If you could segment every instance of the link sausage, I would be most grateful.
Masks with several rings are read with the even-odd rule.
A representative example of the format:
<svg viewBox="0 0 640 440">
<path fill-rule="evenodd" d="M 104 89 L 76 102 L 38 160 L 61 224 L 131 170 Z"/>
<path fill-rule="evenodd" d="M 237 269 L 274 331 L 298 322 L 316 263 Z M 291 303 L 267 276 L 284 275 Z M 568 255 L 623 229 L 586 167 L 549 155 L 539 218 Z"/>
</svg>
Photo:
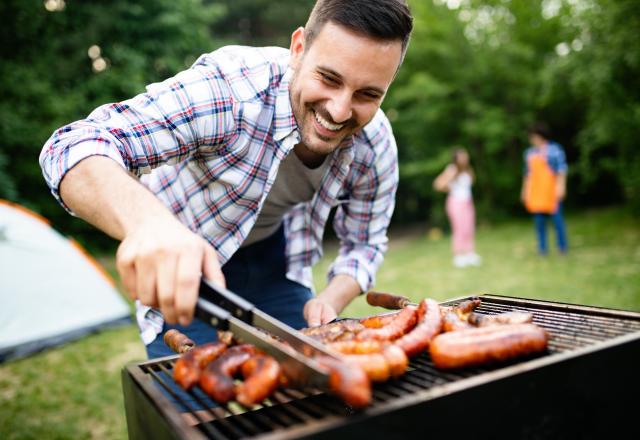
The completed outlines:
<svg viewBox="0 0 640 440">
<path fill-rule="evenodd" d="M 225 351 L 227 347 L 224 343 L 217 342 L 200 345 L 194 348 L 181 356 L 174 365 L 173 374 L 174 379 L 183 389 L 188 390 L 199 382 L 202 370 L 208 364 L 216 359 Z"/>
<path fill-rule="evenodd" d="M 329 380 L 329 386 L 330 390 L 342 399 L 346 403 L 355 408 L 361 408 L 366 406 L 370 403 L 372 398 L 371 383 L 365 372 L 356 365 L 346 363 L 334 358 L 322 357 L 317 357 L 316 360 L 322 365 L 329 369 L 330 373 Z"/>
<path fill-rule="evenodd" d="M 403 309 L 386 325 L 380 328 L 368 328 L 363 330 L 356 335 L 356 340 L 366 340 L 370 339 L 379 340 L 394 340 L 402 336 L 411 330 L 416 325 L 417 319 L 417 315 L 416 308 L 412 306 L 408 306 Z"/>
<path fill-rule="evenodd" d="M 265 355 L 259 354 L 250 358 L 241 365 L 241 373 L 245 380 L 236 387 L 236 400 L 243 405 L 250 407 L 262 401 L 271 395 L 279 385 L 281 373 L 282 373 L 279 363 L 273 357 Z"/>
<path fill-rule="evenodd" d="M 405 354 L 409 357 L 415 356 L 428 348 L 433 338 L 442 331 L 442 319 L 439 304 L 435 301 L 431 299 L 423 299 L 420 303 L 418 310 L 418 316 L 422 317 L 421 321 L 412 331 L 395 341 L 395 344 L 404 350 Z"/>
<path fill-rule="evenodd" d="M 436 367 L 443 369 L 451 369 L 503 361 L 524 355 L 536 353 L 543 351 L 547 348 L 548 334 L 544 329 L 533 324 L 491 326 L 462 330 L 455 332 L 445 333 L 436 337 L 432 342 L 430 348 L 431 357 Z"/>
<path fill-rule="evenodd" d="M 204 392 L 220 403 L 225 403 L 231 400 L 235 397 L 235 385 L 233 377 L 238 371 L 243 363 L 258 352 L 255 346 L 247 344 L 242 344 L 228 349 L 218 358 L 206 366 L 200 377 L 200 386 Z"/>
</svg>

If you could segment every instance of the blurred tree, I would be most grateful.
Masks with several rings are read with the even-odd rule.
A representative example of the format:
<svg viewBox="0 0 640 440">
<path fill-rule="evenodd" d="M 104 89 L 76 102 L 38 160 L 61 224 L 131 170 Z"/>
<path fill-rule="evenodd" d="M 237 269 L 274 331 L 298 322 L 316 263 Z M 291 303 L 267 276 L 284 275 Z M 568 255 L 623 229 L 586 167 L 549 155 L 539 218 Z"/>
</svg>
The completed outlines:
<svg viewBox="0 0 640 440">
<path fill-rule="evenodd" d="M 262 46 L 272 46 L 289 47 L 291 33 L 298 27 L 304 25 L 316 0 L 281 0 L 277 1 L 267 0 L 210 0 L 206 3 L 223 5 L 226 13 L 213 22 L 211 26 L 212 34 L 219 38 L 224 38 L 235 44 Z"/>
<path fill-rule="evenodd" d="M 566 35 L 575 32 L 571 26 L 563 26 L 561 21 L 567 12 L 564 8 L 557 15 L 545 17 L 541 2 L 525 0 L 501 1 L 416 1 L 411 2 L 415 20 L 415 30 L 406 60 L 397 82 L 390 91 L 385 107 L 393 118 L 401 152 L 401 193 L 399 210 L 401 218 L 417 218 L 432 210 L 436 221 L 443 222 L 445 218 L 439 203 L 433 206 L 431 181 L 450 159 L 450 151 L 455 144 L 465 145 L 469 150 L 478 176 L 476 191 L 480 211 L 486 216 L 491 211 L 492 216 L 516 211 L 519 207 L 518 189 L 521 180 L 522 152 L 526 145 L 526 127 L 541 111 L 537 98 L 542 88 L 541 73 L 549 59 L 555 57 L 555 47 Z"/>
<path fill-rule="evenodd" d="M 450 158 L 451 147 L 459 144 L 468 147 L 478 176 L 475 192 L 480 216 L 485 219 L 522 213 L 518 198 L 522 169 L 522 151 L 527 147 L 526 126 L 535 119 L 548 120 L 556 137 L 566 148 L 571 167 L 568 204 L 575 206 L 627 200 L 640 207 L 640 156 L 635 149 L 640 123 L 640 48 L 636 40 L 640 22 L 640 1 L 630 0 L 408 0 L 414 14 L 414 34 L 404 64 L 383 105 L 392 122 L 399 145 L 401 180 L 394 222 L 425 220 L 445 224 L 440 196 L 435 195 L 430 183 Z M 58 126 L 83 117 L 100 104 L 126 99 L 144 90 L 146 84 L 164 79 L 189 66 L 201 54 L 226 44 L 273 45 L 288 47 L 291 32 L 305 22 L 315 0 L 158 0 L 82 2 L 75 0 L 6 0 L 0 3 L 0 14 L 7 18 L 0 32 L 3 44 L 0 48 L 0 196 L 18 201 L 44 214 L 64 231 L 96 238 L 94 228 L 69 216 L 55 203 L 43 181 L 37 160 L 42 144 Z"/>
<path fill-rule="evenodd" d="M 577 4 L 582 6 L 575 11 L 574 20 L 580 25 L 581 33 L 572 40 L 565 40 L 565 56 L 549 68 L 554 74 L 548 84 L 546 96 L 549 106 L 556 107 L 560 104 L 553 100 L 553 95 L 569 85 L 569 90 L 564 92 L 580 111 L 582 118 L 579 122 L 576 143 L 579 150 L 577 169 L 589 203 L 626 200 L 640 213 L 640 155 L 638 151 L 640 136 L 640 45 L 638 41 L 640 26 L 640 2 L 631 0 L 600 0 Z"/>
<path fill-rule="evenodd" d="M 199 54 L 216 49 L 207 26 L 225 11 L 217 4 L 206 5 L 200 0 L 141 0 L 132 3 L 124 0 L 111 0 L 98 2 L 22 0 L 7 0 L 0 3 L 0 15 L 7 18 L 0 30 L 1 39 L 0 90 L 0 179 L 3 196 L 26 205 L 42 213 L 63 231 L 94 239 L 101 236 L 89 225 L 66 214 L 49 193 L 38 165 L 38 156 L 43 144 L 56 128 L 85 116 L 98 105 L 128 98 L 143 91 L 146 84 L 163 79 L 190 65 Z M 2 157 L 10 163 L 3 169 Z M 103 242 L 111 247 L 110 241 L 103 237 Z M 57 9 L 46 9 L 62 5 Z"/>
</svg>

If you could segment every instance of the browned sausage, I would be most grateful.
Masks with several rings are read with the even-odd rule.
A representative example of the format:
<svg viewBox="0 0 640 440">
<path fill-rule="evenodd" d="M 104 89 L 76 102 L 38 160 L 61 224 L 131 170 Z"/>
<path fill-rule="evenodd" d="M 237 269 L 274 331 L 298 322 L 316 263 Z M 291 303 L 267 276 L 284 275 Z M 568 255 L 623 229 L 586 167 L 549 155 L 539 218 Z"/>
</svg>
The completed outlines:
<svg viewBox="0 0 640 440">
<path fill-rule="evenodd" d="M 372 380 L 381 381 L 388 379 L 388 375 L 396 377 L 404 373 L 408 365 L 408 358 L 402 349 L 391 343 L 384 343 L 374 340 L 367 340 L 365 341 L 347 341 L 335 342 L 327 345 L 328 348 L 343 354 L 360 355 L 379 353 L 385 358 L 387 366 L 385 366 L 379 356 L 369 357 L 349 357 L 349 359 L 357 362 L 365 371 Z M 372 362 L 372 365 L 360 365 L 367 362 Z"/>
<path fill-rule="evenodd" d="M 520 356 L 544 351 L 547 346 L 548 335 L 545 330 L 533 324 L 516 324 L 476 328 L 441 334 L 432 341 L 430 348 L 431 357 L 436 367 L 444 369 L 458 368 L 508 360 Z"/>
<path fill-rule="evenodd" d="M 281 369 L 279 364 L 273 357 L 259 354 L 248 359 L 241 367 L 241 373 L 245 380 L 236 387 L 236 400 L 240 403 L 246 406 L 252 406 L 262 401 L 271 395 L 279 385 L 281 373 Z"/>
<path fill-rule="evenodd" d="M 235 397 L 235 385 L 233 377 L 238 371 L 244 362 L 257 353 L 257 349 L 253 346 L 248 344 L 243 344 L 229 348 L 216 360 L 208 364 L 202 372 L 200 379 L 200 386 L 202 390 L 218 402 L 225 403 L 231 400 Z"/>
<path fill-rule="evenodd" d="M 343 354 L 359 354 L 378 353 L 382 351 L 383 347 L 380 341 L 372 340 L 359 341 L 355 340 L 349 341 L 339 341 L 326 344 L 327 348 Z"/>
<path fill-rule="evenodd" d="M 320 326 L 307 328 L 299 330 L 305 335 L 325 343 L 342 340 L 348 340 L 353 339 L 354 336 L 365 327 L 356 320 L 343 320 L 337 322 Z"/>
<path fill-rule="evenodd" d="M 220 342 L 214 342 L 197 346 L 181 356 L 176 362 L 173 371 L 174 380 L 183 388 L 187 390 L 197 384 L 200 379 L 202 369 L 208 364 L 217 358 L 226 350 L 227 346 Z"/>
<path fill-rule="evenodd" d="M 360 322 L 364 327 L 376 329 L 377 328 L 381 328 L 387 325 L 395 318 L 398 313 L 393 313 L 382 315 L 373 316 L 360 319 Z"/>
<path fill-rule="evenodd" d="M 468 300 L 463 301 L 452 308 L 460 313 L 467 314 L 471 312 L 480 305 L 481 301 L 479 298 L 475 297 Z"/>
<path fill-rule="evenodd" d="M 531 313 L 515 311 L 507 312 L 494 315 L 484 315 L 473 312 L 469 314 L 468 322 L 476 326 L 481 327 L 492 325 L 517 324 L 531 323 L 533 318 Z"/>
<path fill-rule="evenodd" d="M 360 367 L 343 362 L 337 359 L 325 357 L 319 357 L 315 359 L 322 365 L 329 369 L 330 373 L 329 380 L 329 389 L 348 404 L 355 408 L 361 408 L 367 406 L 372 400 L 371 383 L 365 372 Z"/>
<path fill-rule="evenodd" d="M 190 350 L 196 345 L 194 341 L 189 338 L 184 334 L 175 329 L 171 329 L 164 333 L 163 342 L 168 346 L 175 352 L 180 354 L 186 352 Z"/>
<path fill-rule="evenodd" d="M 379 340 L 393 340 L 398 338 L 410 331 L 416 324 L 417 320 L 417 315 L 416 308 L 411 306 L 407 306 L 398 313 L 386 326 L 379 328 L 368 328 L 363 330 L 356 335 L 356 340 L 366 340 L 370 339 Z"/>
<path fill-rule="evenodd" d="M 431 341 L 437 334 L 441 332 L 442 326 L 442 319 L 439 305 L 436 301 L 429 299 L 423 299 L 420 304 L 418 310 L 418 315 L 423 317 L 421 321 L 412 331 L 395 341 L 395 344 L 404 350 L 405 354 L 410 357 L 414 356 L 427 349 Z"/>
<path fill-rule="evenodd" d="M 361 368 L 366 374 L 371 381 L 378 382 L 383 382 L 389 379 L 391 373 L 391 369 L 388 361 L 382 353 L 371 353 L 367 354 L 347 354 L 342 356 L 347 363 Z"/>
<path fill-rule="evenodd" d="M 403 350 L 399 347 L 394 344 L 387 344 L 383 349 L 382 353 L 387 361 L 389 367 L 390 373 L 392 377 L 397 377 L 405 373 L 409 363 L 409 359 Z"/>
<path fill-rule="evenodd" d="M 443 331 L 447 332 L 460 330 L 468 328 L 474 327 L 466 321 L 461 318 L 460 314 L 453 310 L 447 310 L 443 315 Z"/>
</svg>

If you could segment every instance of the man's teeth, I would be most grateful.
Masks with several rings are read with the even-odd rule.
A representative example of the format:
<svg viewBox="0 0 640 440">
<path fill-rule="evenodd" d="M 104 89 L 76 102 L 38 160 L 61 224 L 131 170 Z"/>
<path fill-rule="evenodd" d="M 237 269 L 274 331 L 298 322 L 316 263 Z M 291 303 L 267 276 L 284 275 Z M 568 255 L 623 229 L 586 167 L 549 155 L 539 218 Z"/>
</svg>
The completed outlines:
<svg viewBox="0 0 640 440">
<path fill-rule="evenodd" d="M 328 130 L 337 131 L 343 128 L 344 124 L 334 124 L 328 121 L 321 116 L 316 112 L 314 112 L 316 120 L 318 121 L 318 123 Z"/>
</svg>

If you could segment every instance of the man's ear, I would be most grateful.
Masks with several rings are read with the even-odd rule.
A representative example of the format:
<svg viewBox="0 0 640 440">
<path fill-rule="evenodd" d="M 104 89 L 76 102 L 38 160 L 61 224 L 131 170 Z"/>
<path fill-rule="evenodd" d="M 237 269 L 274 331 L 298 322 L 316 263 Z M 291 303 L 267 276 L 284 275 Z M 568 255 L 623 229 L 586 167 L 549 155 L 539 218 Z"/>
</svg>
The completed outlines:
<svg viewBox="0 0 640 440">
<path fill-rule="evenodd" d="M 292 69 L 297 69 L 299 65 L 305 50 L 304 39 L 304 27 L 298 27 L 292 34 L 291 38 L 290 51 L 290 59 L 289 64 Z"/>
</svg>

